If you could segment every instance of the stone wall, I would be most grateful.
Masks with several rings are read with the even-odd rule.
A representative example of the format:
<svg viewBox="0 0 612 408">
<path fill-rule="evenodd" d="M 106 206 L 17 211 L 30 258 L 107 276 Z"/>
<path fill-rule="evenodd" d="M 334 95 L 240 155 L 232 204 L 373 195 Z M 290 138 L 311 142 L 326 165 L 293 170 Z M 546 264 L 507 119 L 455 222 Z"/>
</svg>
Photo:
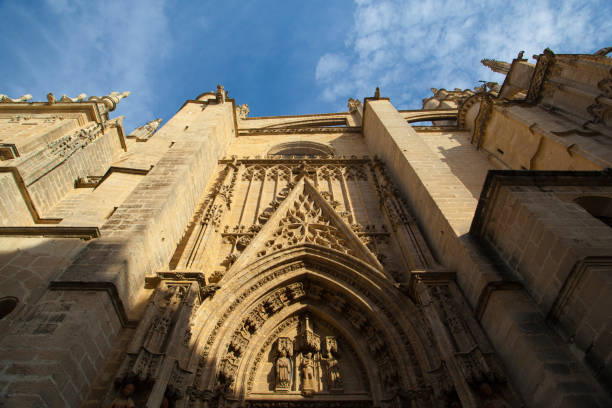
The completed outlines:
<svg viewBox="0 0 612 408">
<path fill-rule="evenodd" d="M 364 135 L 370 150 L 384 160 L 418 219 L 426 238 L 444 266 L 456 272 L 459 285 L 505 364 L 527 404 L 544 407 L 549 401 L 556 401 L 561 406 L 581 406 L 585 401 L 605 405 L 608 397 L 582 363 L 556 333 L 547 328 L 536 302 L 522 288 L 507 283 L 511 279 L 504 268 L 496 264 L 497 260 L 488 256 L 469 234 L 470 226 L 477 202 L 465 185 L 455 176 L 447 164 L 439 161 L 429 147 L 386 100 L 367 100 L 364 114 Z M 541 368 L 537 377 L 527 377 L 523 374 L 536 365 Z M 566 372 L 554 365 L 559 359 L 570 365 L 573 369 Z M 517 348 L 529 358 L 516 359 Z"/>
</svg>

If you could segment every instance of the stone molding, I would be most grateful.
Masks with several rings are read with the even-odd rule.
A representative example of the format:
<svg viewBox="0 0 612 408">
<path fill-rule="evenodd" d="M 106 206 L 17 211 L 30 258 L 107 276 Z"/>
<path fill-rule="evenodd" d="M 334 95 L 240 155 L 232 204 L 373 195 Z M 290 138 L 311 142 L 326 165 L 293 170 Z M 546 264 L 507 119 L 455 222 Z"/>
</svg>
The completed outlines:
<svg viewBox="0 0 612 408">
<path fill-rule="evenodd" d="M 34 236 L 58 238 L 80 238 L 84 240 L 88 240 L 100 237 L 100 230 L 96 227 L 85 227 L 51 226 L 32 226 L 30 227 L 0 227 L 0 236 Z"/>
<path fill-rule="evenodd" d="M 304 134 L 327 133 L 360 133 L 362 128 L 360 127 L 351 127 L 348 126 L 344 127 L 315 127 L 293 128 L 289 127 L 279 128 L 262 128 L 240 129 L 237 136 L 252 136 L 263 135 L 286 134 Z"/>
<path fill-rule="evenodd" d="M 490 299 L 493 292 L 498 291 L 511 291 L 515 290 L 520 291 L 524 290 L 523 286 L 520 282 L 514 281 L 494 281 L 492 282 L 488 282 L 482 290 L 477 302 L 474 312 L 475 317 L 479 322 L 481 320 L 487 308 Z"/>
<path fill-rule="evenodd" d="M 117 316 L 122 326 L 126 328 L 134 328 L 138 326 L 138 321 L 129 319 L 126 313 L 122 301 L 114 284 L 110 282 L 81 282 L 59 281 L 51 281 L 49 284 L 49 289 L 57 291 L 79 291 L 83 292 L 92 291 L 102 291 L 107 293 L 110 299 Z"/>
<path fill-rule="evenodd" d="M 412 126 L 413 129 L 418 132 L 451 132 L 460 131 L 461 129 L 456 126 Z"/>
<path fill-rule="evenodd" d="M 7 172 L 12 173 L 16 184 L 29 211 L 35 224 L 59 224 L 61 221 L 61 219 L 55 218 L 42 218 L 39 214 L 32 199 L 28 190 L 25 182 L 21 176 L 19 170 L 15 167 L 0 167 L 0 172 Z"/>
<path fill-rule="evenodd" d="M 608 270 L 612 269 L 612 257 L 604 257 L 606 256 L 597 257 L 593 256 L 580 259 L 573 267 L 555 301 L 549 313 L 548 318 L 552 323 L 557 323 L 563 313 L 563 310 L 570 301 L 571 301 L 575 291 L 586 273 L 593 268 L 604 267 Z"/>
<path fill-rule="evenodd" d="M 485 224 L 488 220 L 489 207 L 493 205 L 499 190 L 502 186 L 612 186 L 612 172 L 607 170 L 599 171 L 535 171 L 513 170 L 490 170 L 487 175 L 470 229 L 470 234 L 478 239 L 481 237 Z"/>
</svg>

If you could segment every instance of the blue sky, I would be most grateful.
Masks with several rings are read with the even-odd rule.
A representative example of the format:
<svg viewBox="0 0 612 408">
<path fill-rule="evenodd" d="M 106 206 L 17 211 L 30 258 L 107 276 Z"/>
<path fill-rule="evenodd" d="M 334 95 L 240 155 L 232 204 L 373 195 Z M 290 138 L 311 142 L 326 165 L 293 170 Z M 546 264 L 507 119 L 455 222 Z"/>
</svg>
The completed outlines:
<svg viewBox="0 0 612 408">
<path fill-rule="evenodd" d="M 133 94 L 120 104 L 114 115 L 126 115 L 125 125 L 127 132 L 156 116 L 168 120 L 185 101 L 223 84 L 238 104 L 249 103 L 251 116 L 281 115 L 345 111 L 348 97 L 360 98 L 373 95 L 376 85 L 399 109 L 420 109 L 420 101 L 431 94 L 430 88 L 472 88 L 480 80 L 502 80 L 479 64 L 482 57 L 510 60 L 522 49 L 529 58 L 549 46 L 556 53 L 591 53 L 612 43 L 612 1 L 490 0 L 486 1 L 332 0 L 239 1 L 117 0 L 74 0 L 0 1 L 1 92 L 15 98 L 29 92 L 37 100 L 44 100 L 47 92 L 72 96 L 85 92 L 88 96 L 128 90 Z"/>
</svg>

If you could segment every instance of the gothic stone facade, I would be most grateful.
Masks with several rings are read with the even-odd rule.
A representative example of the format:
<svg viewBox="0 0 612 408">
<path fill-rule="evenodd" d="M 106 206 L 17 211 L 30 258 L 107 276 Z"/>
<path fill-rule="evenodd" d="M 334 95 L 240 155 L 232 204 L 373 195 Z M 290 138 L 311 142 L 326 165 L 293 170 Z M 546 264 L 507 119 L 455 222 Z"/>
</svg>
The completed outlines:
<svg viewBox="0 0 612 408">
<path fill-rule="evenodd" d="M 0 96 L 0 385 L 2 406 L 11 407 L 496 407 L 609 407 L 612 382 L 612 63 L 605 50 L 593 55 L 556 55 L 547 49 L 532 65 L 520 55 L 510 63 L 486 60 L 482 63 L 505 75 L 503 85 L 488 83 L 474 91 L 435 89 L 420 110 L 397 110 L 379 91 L 362 101 L 349 99 L 349 112 L 277 117 L 248 117 L 248 105 L 236 105 L 222 87 L 189 101 L 160 129 L 158 119 L 125 136 L 120 118 L 108 118 L 126 93 L 90 98 L 49 97 L 46 103 Z"/>
</svg>

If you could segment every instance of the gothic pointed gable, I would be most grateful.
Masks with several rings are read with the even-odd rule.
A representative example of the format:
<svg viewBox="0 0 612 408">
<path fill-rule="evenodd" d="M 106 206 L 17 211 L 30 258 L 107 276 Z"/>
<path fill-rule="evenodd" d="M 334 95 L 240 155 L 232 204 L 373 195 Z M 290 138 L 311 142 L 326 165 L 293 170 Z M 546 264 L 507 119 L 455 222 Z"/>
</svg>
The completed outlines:
<svg viewBox="0 0 612 408">
<path fill-rule="evenodd" d="M 302 178 L 296 184 L 292 190 L 245 249 L 230 269 L 236 271 L 242 269 L 251 261 L 289 247 L 307 244 L 327 247 L 354 257 L 373 266 L 382 271 L 382 266 L 376 257 L 362 242 L 348 224 L 336 213 L 332 207 L 306 178 Z"/>
</svg>

